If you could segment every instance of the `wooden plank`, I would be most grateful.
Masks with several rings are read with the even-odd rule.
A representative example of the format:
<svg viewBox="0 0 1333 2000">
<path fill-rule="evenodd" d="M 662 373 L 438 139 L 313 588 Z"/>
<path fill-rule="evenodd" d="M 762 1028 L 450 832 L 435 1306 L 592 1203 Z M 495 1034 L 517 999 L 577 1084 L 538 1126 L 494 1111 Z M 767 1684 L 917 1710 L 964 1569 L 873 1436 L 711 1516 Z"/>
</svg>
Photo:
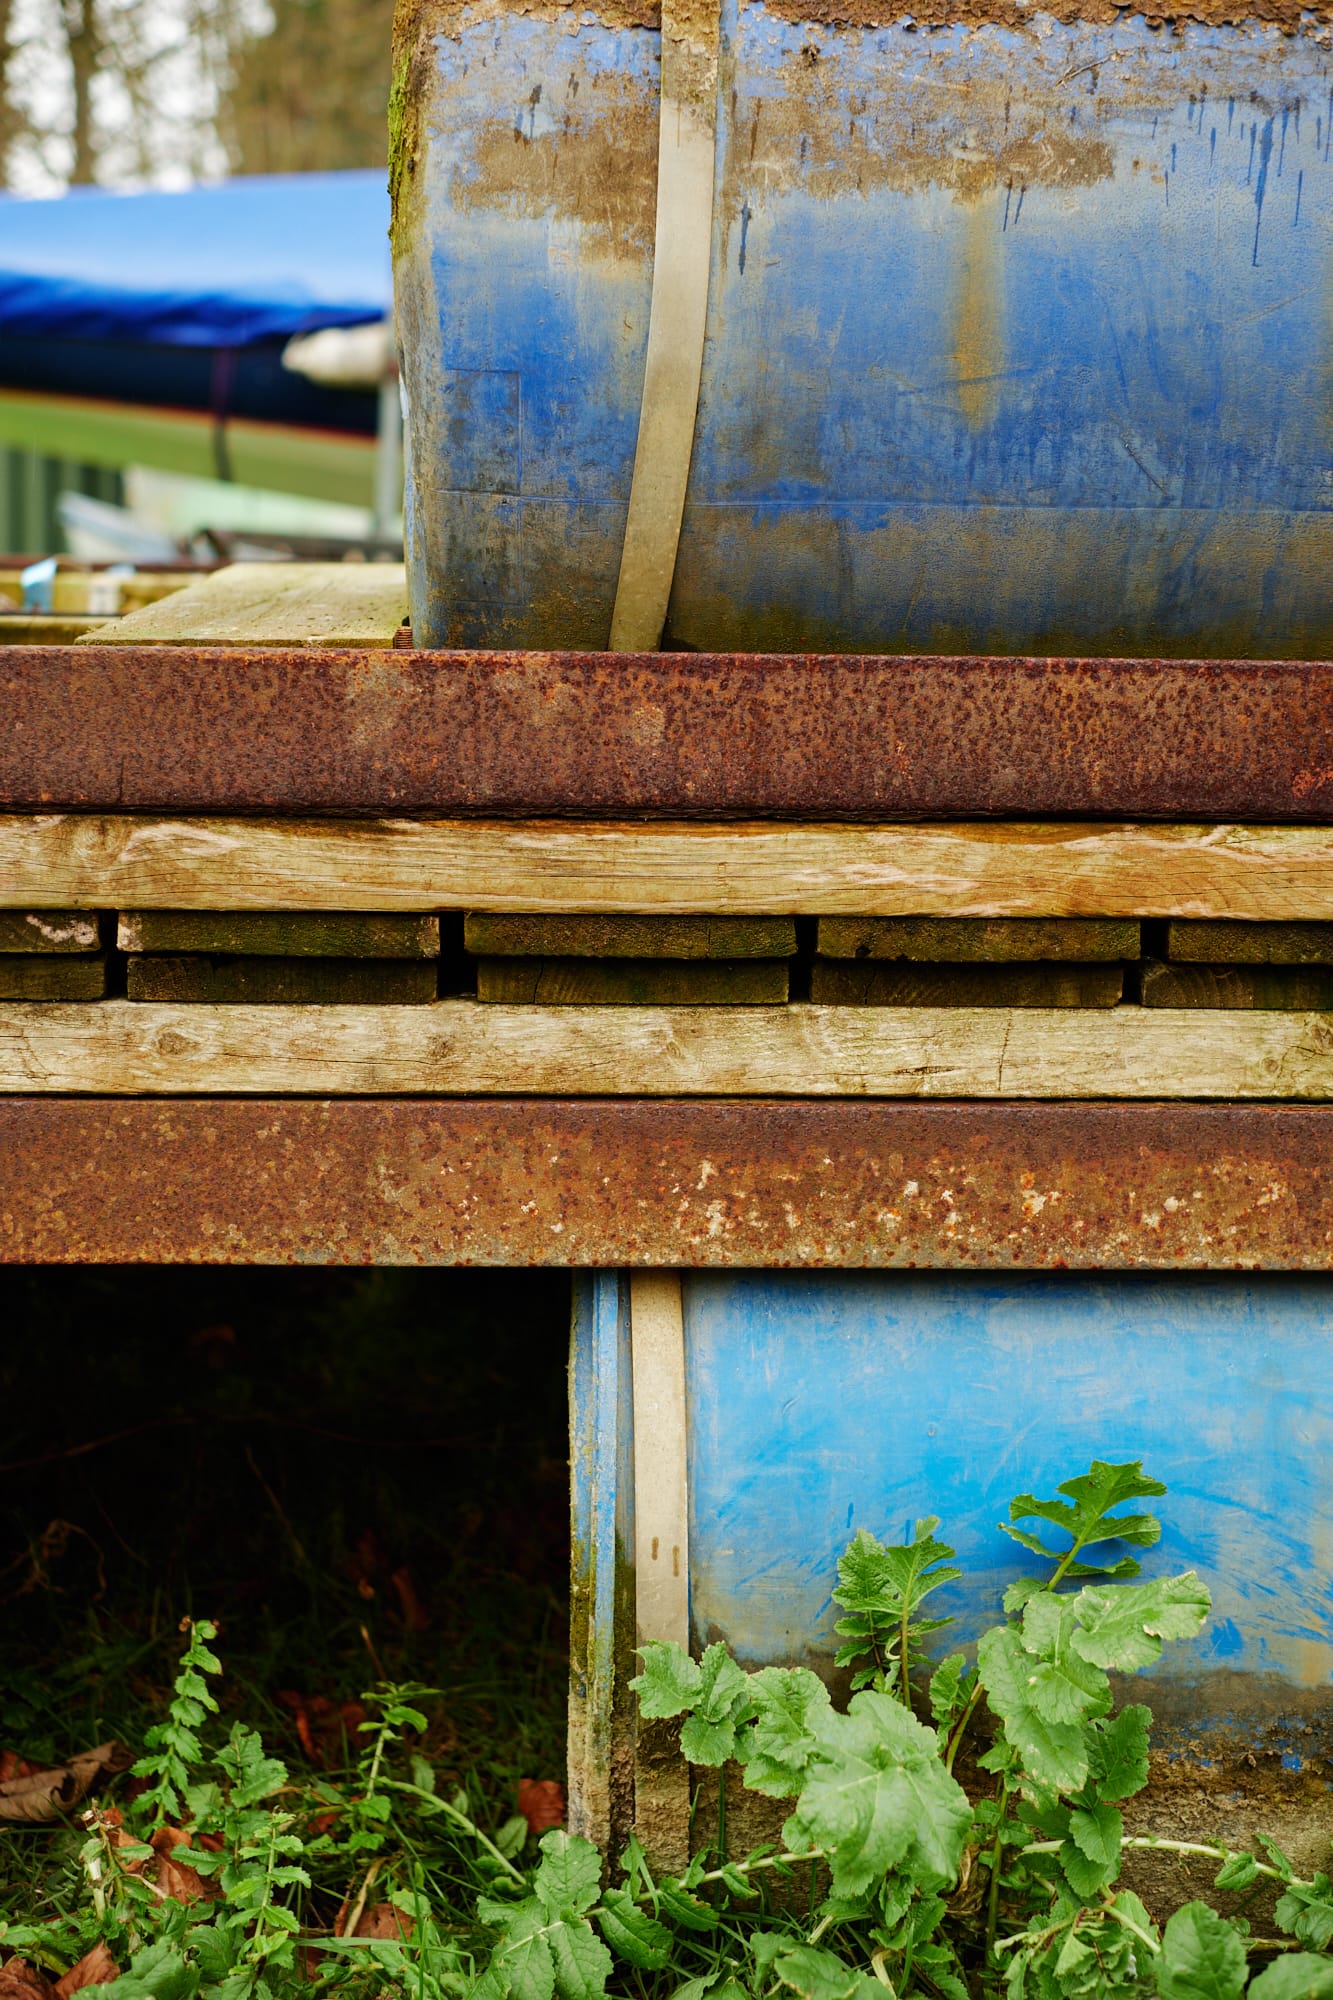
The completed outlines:
<svg viewBox="0 0 1333 2000">
<path fill-rule="evenodd" d="M 0 954 L 0 1001 L 33 1002 L 74 1002 L 100 1000 L 106 990 L 107 968 L 104 955 L 60 956 L 41 953 L 32 955 Z"/>
<path fill-rule="evenodd" d="M 1078 961 L 1137 959 L 1140 952 L 1140 926 L 1135 920 L 1050 918 L 966 919 L 917 916 L 897 918 L 821 917 L 818 927 L 818 952 L 827 959 L 901 959 L 939 963 L 981 961 Z"/>
<path fill-rule="evenodd" d="M 702 959 L 783 958 L 796 952 L 795 922 L 789 917 L 747 917 L 599 915 L 540 916 L 470 911 L 464 917 L 464 947 L 479 956 Z"/>
<path fill-rule="evenodd" d="M 746 914 L 951 915 L 1124 915 L 1333 920 L 1333 827 L 1037 823 L 872 825 L 522 821 L 157 819 L 146 815 L 0 815 L 0 907 L 68 906 L 183 909 L 420 911 L 445 908 L 543 913 Z"/>
<path fill-rule="evenodd" d="M 1168 926 L 1167 956 L 1173 961 L 1296 965 L 1333 963 L 1333 923 L 1309 922 L 1280 922 L 1176 921 Z"/>
<path fill-rule="evenodd" d="M 437 998 L 437 968 L 433 961 L 260 957 L 187 954 L 175 956 L 134 956 L 127 963 L 127 997 L 133 1002 L 185 1002 L 211 1004 L 395 1006 L 425 1004 Z"/>
<path fill-rule="evenodd" d="M 97 917 L 85 911 L 43 909 L 20 911 L 0 910 L 0 953 L 78 953 L 96 951 L 99 943 L 99 926 Z"/>
<path fill-rule="evenodd" d="M 727 1006 L 784 1003 L 788 997 L 788 966 L 786 960 L 699 960 L 555 958 L 551 959 L 483 958 L 477 963 L 477 997 L 487 1003 L 619 1006 Z"/>
<path fill-rule="evenodd" d="M 118 618 L 86 612 L 76 613 L 37 613 L 19 611 L 0 614 L 0 645 L 26 646 L 41 645 L 64 646 L 81 641 L 85 637 L 102 644 L 121 622 Z"/>
<path fill-rule="evenodd" d="M 123 952 L 223 953 L 268 957 L 310 956 L 328 958 L 422 958 L 440 955 L 439 917 L 364 912 L 154 911 L 122 911 L 117 920 L 117 946 Z M 0 940 L 5 935 L 0 917 Z"/>
<path fill-rule="evenodd" d="M 1154 962 L 1145 966 L 1141 976 L 1141 997 L 1143 1006 L 1175 1009 L 1198 1008 L 1303 1011 L 1333 1010 L 1333 966 L 1242 964 L 1182 964 Z"/>
<path fill-rule="evenodd" d="M 1120 964 L 1005 963 L 987 964 L 930 964 L 836 959 L 815 962 L 811 975 L 811 999 L 818 1004 L 867 1006 L 998 1007 L 1033 1008 L 1102 1008 L 1116 1006 L 1122 995 L 1124 975 Z"/>
<path fill-rule="evenodd" d="M 1095 1099 L 1333 1100 L 1333 1024 L 1319 1015 L 1205 1012 L 1185 1016 L 1154 1009 L 1061 1010 L 822 1008 L 806 1004 L 750 1009 L 501 1007 L 454 999 L 416 1008 L 147 1006 L 114 1000 L 84 1007 L 0 1006 L 0 1092 L 100 1095 L 371 1095 L 730 1096 Z"/>
<path fill-rule="evenodd" d="M 98 644 L 167 644 L 195 646 L 390 647 L 408 610 L 405 566 L 393 563 L 254 563 L 232 564 L 97 630 Z"/>
</svg>

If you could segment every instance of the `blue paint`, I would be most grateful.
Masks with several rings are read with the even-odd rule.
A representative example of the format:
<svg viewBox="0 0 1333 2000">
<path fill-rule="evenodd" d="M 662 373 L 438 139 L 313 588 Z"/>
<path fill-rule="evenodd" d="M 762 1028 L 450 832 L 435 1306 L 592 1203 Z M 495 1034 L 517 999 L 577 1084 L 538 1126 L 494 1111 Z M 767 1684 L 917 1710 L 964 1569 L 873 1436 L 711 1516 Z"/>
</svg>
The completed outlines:
<svg viewBox="0 0 1333 2000">
<path fill-rule="evenodd" d="M 1094 1458 L 1139 1459 L 1168 1484 L 1162 1544 L 1146 1557 L 1151 1573 L 1197 1568 L 1213 1591 L 1214 1617 L 1196 1644 L 1170 1647 L 1159 1672 L 1187 1676 L 1225 1668 L 1310 1688 L 1333 1678 L 1333 1394 L 1327 1360 L 1333 1293 L 1326 1280 L 1281 1277 L 987 1276 L 746 1274 L 685 1277 L 691 1500 L 691 1605 L 698 1640 L 722 1636 L 749 1662 L 823 1657 L 833 1648 L 830 1589 L 836 1557 L 855 1525 L 898 1540 L 918 1515 L 937 1513 L 968 1574 L 937 1601 L 958 1620 L 951 1640 L 969 1640 L 997 1616 L 1002 1589 L 1029 1561 L 997 1528 L 1015 1491 L 1047 1493 Z"/>
<path fill-rule="evenodd" d="M 610 1810 L 607 1801 L 617 1709 L 624 1701 L 624 1653 L 633 1636 L 624 1631 L 623 1607 L 617 1599 L 617 1577 L 632 1542 L 632 1405 L 627 1281 L 614 1273 L 577 1273 L 574 1280 L 570 1378 L 572 1583 L 574 1599 L 571 1638 L 571 1825 L 604 1839 Z"/>
<path fill-rule="evenodd" d="M 670 623 L 685 644 L 1025 650 L 1083 642 L 1092 650 L 1319 652 L 1328 633 L 1325 577 L 1333 552 L 1324 271 L 1333 230 L 1328 133 L 1297 112 L 1330 96 L 1328 55 L 1311 39 L 1257 25 L 1154 33 L 1136 16 L 1102 27 L 816 30 L 728 0 L 709 325 L 694 459 Z M 409 556 L 415 627 L 427 643 L 603 645 L 609 625 L 637 429 L 650 285 L 658 42 L 651 31 L 506 15 L 440 36 L 413 225 L 403 232 L 397 277 L 415 329 L 406 362 L 413 489 Z M 1270 186 L 1292 151 L 1301 230 L 1263 228 Z M 608 222 L 608 157 L 620 185 L 641 188 L 638 223 Z M 1283 108 L 1232 124 L 1236 98 Z M 1208 97 L 1228 100 L 1224 127 L 1204 120 Z"/>
</svg>

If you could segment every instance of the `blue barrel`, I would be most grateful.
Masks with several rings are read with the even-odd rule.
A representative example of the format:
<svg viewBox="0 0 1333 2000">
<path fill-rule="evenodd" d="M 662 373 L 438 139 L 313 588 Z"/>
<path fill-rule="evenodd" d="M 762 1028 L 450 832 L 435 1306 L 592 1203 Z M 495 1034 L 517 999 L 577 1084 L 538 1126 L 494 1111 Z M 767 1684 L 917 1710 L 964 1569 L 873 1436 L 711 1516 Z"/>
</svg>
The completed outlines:
<svg viewBox="0 0 1333 2000">
<path fill-rule="evenodd" d="M 1004 1587 L 1034 1564 L 1000 1529 L 1015 1494 L 1046 1496 L 1093 1461 L 1139 1461 L 1166 1485 L 1160 1546 L 1142 1553 L 1146 1576 L 1197 1570 L 1211 1592 L 1213 1612 L 1198 1639 L 1173 1645 L 1133 1686 L 1155 1714 L 1154 1814 L 1169 1825 L 1174 1796 L 1187 1818 L 1202 1787 L 1218 1813 L 1270 1827 L 1315 1858 L 1327 1850 L 1325 1761 L 1333 1749 L 1333 1383 L 1327 1365 L 1333 1294 L 1327 1277 L 1190 1274 L 694 1273 L 682 1275 L 679 1314 L 687 1497 L 678 1536 L 655 1520 L 647 1542 L 635 1513 L 661 1509 L 659 1420 L 640 1422 L 631 1286 L 613 1276 L 580 1280 L 574 1344 L 575 1545 L 586 1616 L 576 1651 L 575 1715 L 600 1717 L 597 1755 L 614 1769 L 615 1725 L 636 1637 L 673 1636 L 697 1650 L 719 1638 L 747 1665 L 809 1664 L 833 1680 L 836 1558 L 860 1527 L 891 1543 L 910 1540 L 916 1519 L 936 1514 L 965 1574 L 933 1595 L 930 1609 L 956 1621 L 937 1641 L 942 1656 L 1000 1620 Z M 635 1629 L 634 1586 L 676 1539 L 687 1553 L 679 1630 Z M 597 1731 L 586 1728 L 571 1763 L 578 1776 Z"/>
<path fill-rule="evenodd" d="M 1317 657 L 1330 651 L 1329 563 L 1333 552 L 1333 319 L 1331 307 L 1333 88 L 1327 22 L 1282 0 L 1256 13 L 1205 3 L 1176 23 L 1095 7 L 1096 26 L 1016 0 L 878 11 L 871 0 L 723 0 L 707 316 L 696 428 L 664 637 L 679 648 Z M 399 20 L 394 139 L 396 281 L 409 437 L 409 577 L 418 644 L 603 648 L 610 633 L 639 429 L 653 281 L 660 43 L 646 0 L 606 0 L 592 9 L 418 0 Z"/>
</svg>

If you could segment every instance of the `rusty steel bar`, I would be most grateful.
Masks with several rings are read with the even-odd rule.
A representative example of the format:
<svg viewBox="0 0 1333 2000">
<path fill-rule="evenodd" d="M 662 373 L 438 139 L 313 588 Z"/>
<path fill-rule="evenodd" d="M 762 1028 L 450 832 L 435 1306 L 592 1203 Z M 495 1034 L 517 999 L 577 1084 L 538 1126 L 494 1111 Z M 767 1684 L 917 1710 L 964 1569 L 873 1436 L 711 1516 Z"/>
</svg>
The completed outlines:
<svg viewBox="0 0 1333 2000">
<path fill-rule="evenodd" d="M 27 1097 L 0 1102 L 0 1261 L 894 1268 L 1333 1269 L 1333 1108 L 1091 1104 L 714 1102 L 79 1100 Z"/>
<path fill-rule="evenodd" d="M 1076 816 L 1333 821 L 1333 664 L 1294 662 L 412 652 L 301 652 L 88 646 L 0 649 L 0 808 L 225 813 L 875 818 Z"/>
</svg>

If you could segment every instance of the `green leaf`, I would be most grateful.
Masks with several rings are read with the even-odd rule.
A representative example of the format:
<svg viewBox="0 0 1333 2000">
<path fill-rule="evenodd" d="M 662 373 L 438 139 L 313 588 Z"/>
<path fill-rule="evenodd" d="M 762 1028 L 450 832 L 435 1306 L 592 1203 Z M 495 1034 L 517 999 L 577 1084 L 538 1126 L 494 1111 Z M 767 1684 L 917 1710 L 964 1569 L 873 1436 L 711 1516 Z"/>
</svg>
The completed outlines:
<svg viewBox="0 0 1333 2000">
<path fill-rule="evenodd" d="M 1112 1805 L 1099 1805 L 1090 1810 L 1074 1809 L 1069 1816 L 1069 1837 L 1061 1847 L 1060 1860 L 1066 1876 L 1077 1895 L 1084 1897 L 1096 1895 L 1114 1881 L 1119 1871 L 1123 1826 L 1122 1815 Z"/>
<path fill-rule="evenodd" d="M 1333 2000 L 1333 1959 L 1308 1953 L 1294 1953 L 1281 1956 L 1251 1982 L 1246 2000 Z"/>
<path fill-rule="evenodd" d="M 846 1716 L 831 1710 L 817 1718 L 817 1743 L 808 1779 L 783 1835 L 797 1851 L 818 1848 L 828 1851 L 834 1896 L 856 1896 L 892 1867 L 909 1866 L 922 1889 L 946 1887 L 955 1880 L 972 1817 L 968 1799 L 940 1762 L 938 1737 L 891 1696 L 865 1691 L 853 1696 Z"/>
<path fill-rule="evenodd" d="M 102 1989 L 103 2000 L 164 2000 L 191 2000 L 199 1985 L 200 1975 L 198 1967 L 189 1964 L 179 1950 L 169 1941 L 158 1941 L 135 1953 L 131 1959 L 128 1971 Z"/>
<path fill-rule="evenodd" d="M 639 1969 L 654 1971 L 662 1969 L 668 1962 L 671 1951 L 671 1937 L 666 1928 L 637 1904 L 629 1893 L 621 1888 L 605 1891 L 596 1916 L 604 1937 L 618 1956 Z"/>
<path fill-rule="evenodd" d="M 943 1728 L 953 1721 L 965 1705 L 970 1692 L 970 1672 L 964 1654 L 957 1653 L 949 1656 L 937 1666 L 932 1676 L 929 1689 L 929 1701 L 931 1712 L 937 1726 Z"/>
<path fill-rule="evenodd" d="M 1233 1854 L 1223 1865 L 1214 1880 L 1214 1887 L 1220 1890 L 1239 1891 L 1249 1888 L 1258 1878 L 1259 1865 L 1255 1857 L 1250 1854 Z"/>
<path fill-rule="evenodd" d="M 529 1833 L 529 1826 L 523 1815 L 513 1815 L 502 1823 L 494 1836 L 494 1845 L 506 1859 L 512 1860 L 524 1849 Z"/>
<path fill-rule="evenodd" d="M 1094 1719 L 1087 1724 L 1085 1736 L 1088 1754 L 1090 1779 L 1102 1801 L 1110 1803 L 1127 1799 L 1142 1789 L 1148 1779 L 1151 1712 L 1145 1705 L 1129 1705 L 1112 1717 Z"/>
<path fill-rule="evenodd" d="M 830 1709 L 828 1689 L 816 1674 L 805 1668 L 784 1669 L 770 1666 L 749 1677 L 748 1688 L 755 1712 L 753 1727 L 742 1732 L 737 1750 L 745 1766 L 745 1788 L 770 1797 L 795 1797 L 803 1784 L 816 1741 L 811 1719 Z"/>
<path fill-rule="evenodd" d="M 595 1934 L 586 1919 L 559 1920 L 550 1927 L 548 1941 L 553 1964 L 555 1988 L 562 2000 L 601 2000 L 614 1965 L 606 1946 Z"/>
<path fill-rule="evenodd" d="M 1088 1757 L 1083 1730 L 1078 1724 L 1053 1722 L 1044 1717 L 1033 1703 L 1031 1681 L 1033 1663 L 1014 1628 L 1000 1625 L 984 1634 L 978 1646 L 978 1668 L 991 1708 L 1003 1723 L 1007 1737 L 1035 1780 L 1067 1793 L 1080 1790 L 1088 1775 Z"/>
<path fill-rule="evenodd" d="M 912 1542 L 905 1545 L 885 1545 L 863 1528 L 859 1530 L 838 1562 L 838 1586 L 832 1593 L 834 1601 L 850 1612 L 897 1615 L 905 1603 L 911 1610 L 939 1585 L 960 1578 L 962 1570 L 947 1565 L 956 1552 L 952 1547 L 934 1539 L 933 1531 L 939 1524 L 937 1516 L 917 1521 Z"/>
<path fill-rule="evenodd" d="M 1143 1475 L 1141 1463 L 1113 1464 L 1094 1460 L 1088 1472 L 1061 1484 L 1056 1490 L 1064 1500 L 1042 1502 L 1030 1494 L 1019 1495 L 1010 1503 L 1010 1523 L 1026 1519 L 1046 1520 L 1069 1535 L 1075 1552 L 1114 1539 L 1145 1547 L 1154 1545 L 1160 1537 L 1160 1524 L 1152 1514 L 1111 1516 L 1111 1509 L 1129 1500 L 1165 1494 L 1166 1485 Z M 1028 1549 L 1055 1558 L 1033 1534 L 1004 1524 L 1004 1531 Z M 1106 1572 L 1107 1565 L 1073 1562 L 1064 1573 L 1073 1576 Z M 1138 1566 L 1131 1557 L 1113 1566 L 1115 1574 L 1134 1575 Z"/>
<path fill-rule="evenodd" d="M 688 1762 L 717 1768 L 738 1753 L 737 1727 L 751 1711 L 750 1677 L 739 1667 L 721 1642 L 707 1647 L 698 1665 L 699 1685 L 693 1702 L 694 1711 L 681 1730 L 681 1749 Z"/>
<path fill-rule="evenodd" d="M 534 1895 L 515 1906 L 504 1906 L 502 1920 L 505 1932 L 492 1958 L 492 1966 L 511 2000 L 552 2000 L 555 1986 L 554 1964 L 546 1935 L 549 1924 L 548 1910 Z M 494 1922 L 500 1906 L 483 1902 L 478 1908 L 484 1922 Z"/>
<path fill-rule="evenodd" d="M 717 1928 L 718 1914 L 691 1892 L 670 1881 L 664 1881 L 658 1885 L 657 1892 L 661 1911 L 678 1926 L 697 1932 L 707 1932 Z"/>
<path fill-rule="evenodd" d="M 1163 1935 L 1161 1952 L 1156 1962 L 1157 1984 L 1163 2000 L 1239 2000 L 1246 1986 L 1248 1969 L 1245 1945 L 1234 1929 L 1201 1901 L 1192 1901 L 1179 1908 L 1167 1922 Z"/>
<path fill-rule="evenodd" d="M 1333 1896 L 1327 1874 L 1319 1873 L 1309 1885 L 1292 1882 L 1277 1903 L 1275 1914 L 1278 1926 L 1301 1942 L 1323 1952 L 1333 1940 Z"/>
<path fill-rule="evenodd" d="M 807 1944 L 799 1944 L 778 1954 L 773 1960 L 772 1969 L 778 1981 L 806 2000 L 850 2000 L 862 1976 L 843 1959 L 832 1952 Z"/>
<path fill-rule="evenodd" d="M 702 1678 L 699 1665 L 675 1642 L 648 1641 L 639 1650 L 644 1662 L 643 1671 L 628 1684 L 638 1694 L 641 1714 L 646 1718 L 670 1718 L 693 1709 L 700 1693 Z"/>
<path fill-rule="evenodd" d="M 1178 1576 L 1136 1584 L 1084 1588 L 1070 1604 L 1076 1626 L 1072 1639 L 1073 1650 L 1083 1659 L 1103 1668 L 1132 1672 L 1160 1659 L 1163 1641 L 1193 1637 L 1202 1627 L 1212 1606 L 1209 1591 L 1193 1571 Z"/>
<path fill-rule="evenodd" d="M 540 1846 L 543 1857 L 533 1882 L 534 1894 L 552 1917 L 565 1912 L 583 1913 L 597 1901 L 600 1892 L 601 1864 L 597 1849 L 584 1838 L 567 1834 L 563 1829 L 552 1829 L 542 1836 Z"/>
</svg>

